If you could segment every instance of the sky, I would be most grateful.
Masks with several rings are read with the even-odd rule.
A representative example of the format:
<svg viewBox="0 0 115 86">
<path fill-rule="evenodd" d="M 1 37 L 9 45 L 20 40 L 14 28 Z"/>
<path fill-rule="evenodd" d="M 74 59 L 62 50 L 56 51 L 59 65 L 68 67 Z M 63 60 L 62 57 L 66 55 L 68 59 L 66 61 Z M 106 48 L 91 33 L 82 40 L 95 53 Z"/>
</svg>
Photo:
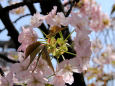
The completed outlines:
<svg viewBox="0 0 115 86">
<path fill-rule="evenodd" d="M 112 6 L 115 2 L 115 0 L 95 0 L 100 6 L 101 4 L 102 10 L 102 11 L 108 14 L 109 16 L 111 11 Z"/>
</svg>

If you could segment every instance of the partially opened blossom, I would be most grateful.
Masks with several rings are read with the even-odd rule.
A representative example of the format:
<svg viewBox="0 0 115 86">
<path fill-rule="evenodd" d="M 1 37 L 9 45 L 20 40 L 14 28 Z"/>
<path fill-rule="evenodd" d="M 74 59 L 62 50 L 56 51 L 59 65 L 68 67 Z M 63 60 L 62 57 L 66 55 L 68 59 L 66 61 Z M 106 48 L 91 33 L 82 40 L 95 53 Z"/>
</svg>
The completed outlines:
<svg viewBox="0 0 115 86">
<path fill-rule="evenodd" d="M 21 32 L 18 38 L 18 40 L 21 44 L 22 43 L 20 47 L 19 46 L 18 51 L 22 51 L 20 50 L 25 51 L 28 46 L 29 45 L 37 41 L 38 37 L 35 31 L 32 30 L 34 29 L 27 27 L 29 28 L 26 28 L 22 27 L 23 32 Z"/>
</svg>

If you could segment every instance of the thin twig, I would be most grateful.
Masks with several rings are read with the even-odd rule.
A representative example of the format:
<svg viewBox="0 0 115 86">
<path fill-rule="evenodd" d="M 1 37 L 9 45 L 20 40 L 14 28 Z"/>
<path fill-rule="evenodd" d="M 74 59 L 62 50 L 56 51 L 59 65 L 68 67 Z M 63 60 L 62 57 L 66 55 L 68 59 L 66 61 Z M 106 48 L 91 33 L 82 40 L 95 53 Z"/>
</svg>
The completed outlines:
<svg viewBox="0 0 115 86">
<path fill-rule="evenodd" d="M 4 11 L 7 12 L 13 9 L 26 5 L 26 3 L 24 2 L 18 2 L 20 3 L 13 4 L 9 6 L 5 7 L 2 9 L 0 9 L 0 12 Z M 30 0 L 31 2 L 31 4 L 40 2 L 40 0 Z M 28 3 L 28 2 L 27 1 L 27 3 Z"/>
<path fill-rule="evenodd" d="M 16 61 L 8 58 L 7 56 L 0 54 L 0 58 L 8 62 L 13 63 L 19 63 L 19 61 Z"/>
<path fill-rule="evenodd" d="M 7 28 L 2 28 L 4 29 L 0 30 L 0 33 L 6 29 Z"/>
<path fill-rule="evenodd" d="M 30 16 L 32 14 L 26 14 L 22 16 L 21 16 L 14 21 L 13 23 L 15 23 L 19 20 L 27 16 Z"/>
</svg>

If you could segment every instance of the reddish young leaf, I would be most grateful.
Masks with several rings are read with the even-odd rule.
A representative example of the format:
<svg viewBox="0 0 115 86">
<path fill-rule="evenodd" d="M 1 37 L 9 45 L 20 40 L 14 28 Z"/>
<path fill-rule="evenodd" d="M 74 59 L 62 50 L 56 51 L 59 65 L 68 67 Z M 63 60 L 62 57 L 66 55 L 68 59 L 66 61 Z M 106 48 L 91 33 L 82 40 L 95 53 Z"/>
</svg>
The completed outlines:
<svg viewBox="0 0 115 86">
<path fill-rule="evenodd" d="M 40 42 L 36 42 L 30 45 L 26 48 L 25 56 L 25 60 L 37 47 L 38 47 L 42 44 Z"/>
<path fill-rule="evenodd" d="M 51 68 L 53 70 L 54 72 L 54 70 L 50 57 L 46 47 L 44 45 L 44 48 L 42 52 L 42 57 L 47 63 Z"/>
</svg>

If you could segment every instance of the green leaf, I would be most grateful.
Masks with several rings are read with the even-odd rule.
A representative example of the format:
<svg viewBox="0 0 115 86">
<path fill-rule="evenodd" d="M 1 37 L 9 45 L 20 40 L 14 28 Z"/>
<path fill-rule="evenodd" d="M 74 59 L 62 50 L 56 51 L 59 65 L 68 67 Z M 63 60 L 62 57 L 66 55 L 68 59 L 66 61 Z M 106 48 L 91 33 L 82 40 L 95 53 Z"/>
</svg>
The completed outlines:
<svg viewBox="0 0 115 86">
<path fill-rule="evenodd" d="M 40 42 L 36 42 L 31 44 L 26 48 L 25 56 L 25 60 L 37 47 L 38 47 L 42 44 Z"/>
<path fill-rule="evenodd" d="M 45 45 L 44 48 L 42 51 L 42 57 L 47 63 L 51 68 L 53 70 L 54 72 L 54 70 L 50 57 L 46 47 Z"/>
</svg>

